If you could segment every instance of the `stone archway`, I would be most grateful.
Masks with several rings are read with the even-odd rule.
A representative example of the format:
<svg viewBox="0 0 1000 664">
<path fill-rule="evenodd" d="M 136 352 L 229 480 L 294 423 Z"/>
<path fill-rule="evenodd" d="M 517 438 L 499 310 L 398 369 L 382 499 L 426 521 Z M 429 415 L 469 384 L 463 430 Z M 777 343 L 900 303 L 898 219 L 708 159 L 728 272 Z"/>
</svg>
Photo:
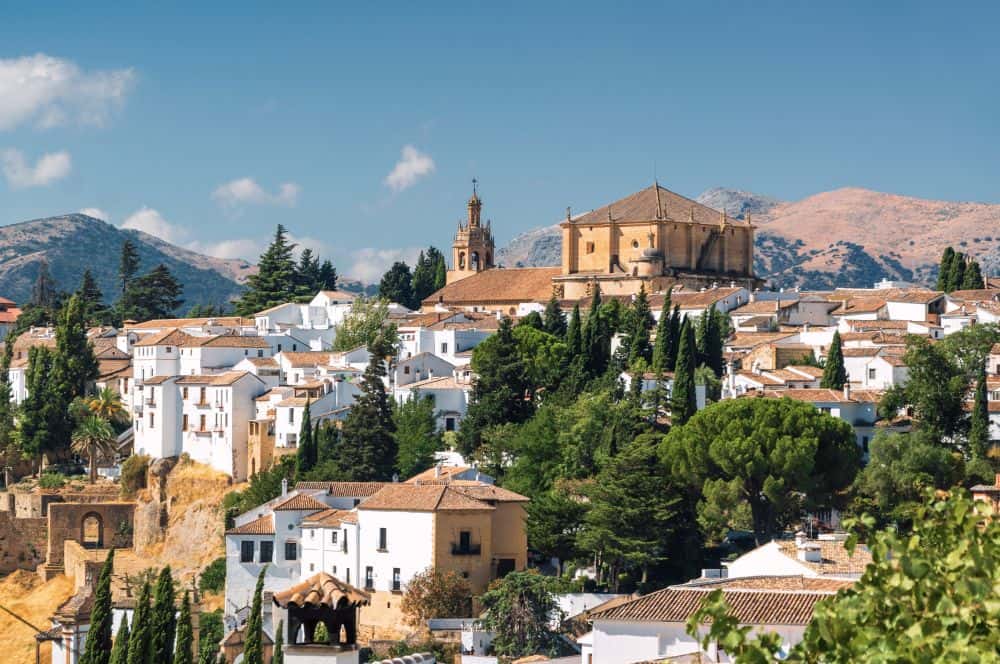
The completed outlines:
<svg viewBox="0 0 1000 664">
<path fill-rule="evenodd" d="M 103 520 L 99 513 L 93 512 L 87 512 L 80 521 L 80 543 L 84 548 L 93 549 L 102 549 L 104 544 L 103 533 Z"/>
</svg>

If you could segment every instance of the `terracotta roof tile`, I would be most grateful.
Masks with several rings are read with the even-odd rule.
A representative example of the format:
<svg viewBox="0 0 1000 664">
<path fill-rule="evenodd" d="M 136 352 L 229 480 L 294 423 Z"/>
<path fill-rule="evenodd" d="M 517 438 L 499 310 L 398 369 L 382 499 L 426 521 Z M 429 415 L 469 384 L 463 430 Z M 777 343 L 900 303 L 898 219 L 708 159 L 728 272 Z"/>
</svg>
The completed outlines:
<svg viewBox="0 0 1000 664">
<path fill-rule="evenodd" d="M 821 562 L 807 562 L 798 559 L 796 542 L 792 540 L 781 540 L 777 542 L 779 551 L 788 557 L 820 574 L 837 576 L 852 575 L 860 575 L 872 561 L 871 553 L 863 546 L 858 546 L 852 555 L 845 549 L 843 541 L 833 540 L 816 540 L 810 539 L 808 544 L 820 547 Z"/>
<path fill-rule="evenodd" d="M 507 269 L 501 268 L 488 269 L 447 285 L 424 300 L 423 304 L 428 306 L 438 304 L 448 306 L 490 302 L 494 303 L 515 304 L 523 302 L 544 302 L 550 299 L 553 291 L 552 279 L 561 274 L 561 267 Z"/>
<path fill-rule="evenodd" d="M 720 287 L 708 289 L 701 291 L 675 291 L 671 293 L 671 300 L 672 306 L 678 306 L 682 309 L 702 309 L 707 308 L 742 290 L 741 288 Z M 651 308 L 662 308 L 662 296 L 659 297 L 659 307 L 654 302 L 653 297 L 650 298 Z"/>
<path fill-rule="evenodd" d="M 329 507 L 308 494 L 302 493 L 297 493 L 274 505 L 273 510 L 278 511 L 307 510 L 325 510 Z"/>
<path fill-rule="evenodd" d="M 169 328 L 159 332 L 147 335 L 143 337 L 133 344 L 134 347 L 171 346 L 182 346 L 187 344 L 193 337 L 176 328 Z"/>
<path fill-rule="evenodd" d="M 671 222 L 689 222 L 692 218 L 697 223 L 717 226 L 720 222 L 721 212 L 711 208 L 657 185 L 652 185 L 612 203 L 574 218 L 569 223 L 576 225 L 603 225 L 608 223 L 609 211 L 614 222 L 619 223 L 634 221 L 648 222 L 662 218 Z M 726 218 L 729 224 L 737 226 L 747 226 L 747 221 L 730 218 Z M 660 215 L 657 214 L 657 187 L 659 195 Z"/>
<path fill-rule="evenodd" d="M 273 515 L 266 515 L 241 526 L 235 527 L 226 531 L 226 535 L 274 535 L 275 531 L 273 519 Z"/>
<path fill-rule="evenodd" d="M 357 482 L 336 481 L 332 482 L 298 482 L 295 486 L 295 490 L 299 491 L 312 490 L 321 490 L 326 491 L 327 495 L 335 497 L 355 497 L 360 498 L 372 496 L 385 486 L 386 482 Z"/>
<path fill-rule="evenodd" d="M 251 326 L 255 325 L 253 319 L 246 319 L 239 317 L 212 317 L 210 318 L 190 318 L 168 319 L 155 319 L 138 323 L 134 323 L 127 326 L 128 329 L 158 329 L 167 327 L 171 328 L 190 327 L 205 327 L 211 322 L 214 326 L 229 327 Z"/>
<path fill-rule="evenodd" d="M 286 608 L 290 605 L 301 607 L 314 607 L 325 606 L 331 608 L 337 608 L 341 600 L 345 598 L 352 607 L 368 605 L 370 601 L 370 595 L 324 572 L 321 572 L 283 591 L 273 593 L 272 598 L 275 605 Z"/>
<path fill-rule="evenodd" d="M 183 345 L 187 347 L 211 347 L 234 348 L 269 348 L 270 346 L 266 340 L 258 336 L 246 335 L 216 335 L 205 337 L 191 337 Z"/>
<path fill-rule="evenodd" d="M 404 484 L 393 483 L 385 486 L 377 493 L 359 505 L 357 509 L 427 512 L 446 510 L 467 511 L 489 511 L 495 509 L 486 503 L 466 495 L 444 484 Z"/>
<path fill-rule="evenodd" d="M 177 384 L 192 384 L 199 385 L 228 386 L 233 384 L 246 376 L 254 376 L 254 380 L 260 380 L 254 374 L 244 371 L 229 371 L 218 374 L 202 375 L 192 375 L 182 376 L 177 379 Z"/>
<path fill-rule="evenodd" d="M 345 521 L 344 517 L 352 513 L 348 510 L 332 509 L 328 509 L 315 513 L 308 516 L 302 521 L 302 525 L 335 526 L 339 525 Z"/>
<path fill-rule="evenodd" d="M 331 353 L 327 351 L 281 351 L 279 354 L 281 359 L 289 364 L 294 368 L 301 368 L 319 366 L 331 363 Z"/>
</svg>

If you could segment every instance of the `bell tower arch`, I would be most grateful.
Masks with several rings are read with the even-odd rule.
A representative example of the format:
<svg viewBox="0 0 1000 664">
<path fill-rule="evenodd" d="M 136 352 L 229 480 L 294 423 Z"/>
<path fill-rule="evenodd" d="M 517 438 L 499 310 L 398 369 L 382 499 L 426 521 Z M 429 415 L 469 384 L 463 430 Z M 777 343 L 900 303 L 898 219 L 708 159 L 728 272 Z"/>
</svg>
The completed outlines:
<svg viewBox="0 0 1000 664">
<path fill-rule="evenodd" d="M 447 272 L 446 282 L 450 284 L 487 269 L 494 268 L 493 260 L 495 252 L 494 242 L 489 219 L 484 225 L 481 218 L 482 202 L 478 195 L 477 180 L 473 179 L 473 192 L 467 203 L 467 216 L 464 222 L 459 222 L 453 245 L 452 269 Z"/>
</svg>

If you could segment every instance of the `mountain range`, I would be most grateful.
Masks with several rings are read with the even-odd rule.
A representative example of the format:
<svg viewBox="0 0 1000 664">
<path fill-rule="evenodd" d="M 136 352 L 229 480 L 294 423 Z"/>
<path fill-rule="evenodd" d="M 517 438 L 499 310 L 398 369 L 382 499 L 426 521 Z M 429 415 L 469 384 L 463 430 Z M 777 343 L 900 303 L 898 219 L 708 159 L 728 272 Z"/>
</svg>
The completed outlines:
<svg viewBox="0 0 1000 664">
<path fill-rule="evenodd" d="M 724 209 L 732 216 L 742 218 L 749 212 L 757 229 L 755 245 L 755 270 L 775 288 L 827 289 L 837 287 L 869 287 L 882 278 L 933 285 L 942 251 L 948 245 L 979 260 L 985 274 L 1000 273 L 1000 204 L 928 200 L 856 188 L 845 188 L 813 195 L 798 201 L 785 201 L 737 189 L 715 188 L 703 192 L 696 201 L 716 209 Z M 558 265 L 561 258 L 561 236 L 558 224 L 524 232 L 496 253 L 498 263 L 512 267 Z"/>
</svg>

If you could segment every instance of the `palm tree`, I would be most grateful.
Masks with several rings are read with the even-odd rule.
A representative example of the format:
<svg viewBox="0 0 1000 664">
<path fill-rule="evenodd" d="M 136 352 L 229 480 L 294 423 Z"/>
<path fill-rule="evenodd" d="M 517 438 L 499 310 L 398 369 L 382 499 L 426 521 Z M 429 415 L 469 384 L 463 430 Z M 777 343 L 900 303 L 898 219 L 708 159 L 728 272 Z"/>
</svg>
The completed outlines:
<svg viewBox="0 0 1000 664">
<path fill-rule="evenodd" d="M 87 455 L 89 459 L 89 482 L 92 484 L 96 482 L 97 470 L 97 459 L 100 454 L 113 452 L 116 439 L 114 432 L 108 421 L 97 415 L 91 415 L 82 420 L 73 433 L 71 447 L 74 453 L 81 455 Z"/>
<path fill-rule="evenodd" d="M 104 387 L 97 394 L 87 400 L 87 405 L 91 413 L 100 417 L 108 422 L 118 422 L 124 419 L 125 410 L 120 395 L 115 391 L 109 387 Z"/>
</svg>

